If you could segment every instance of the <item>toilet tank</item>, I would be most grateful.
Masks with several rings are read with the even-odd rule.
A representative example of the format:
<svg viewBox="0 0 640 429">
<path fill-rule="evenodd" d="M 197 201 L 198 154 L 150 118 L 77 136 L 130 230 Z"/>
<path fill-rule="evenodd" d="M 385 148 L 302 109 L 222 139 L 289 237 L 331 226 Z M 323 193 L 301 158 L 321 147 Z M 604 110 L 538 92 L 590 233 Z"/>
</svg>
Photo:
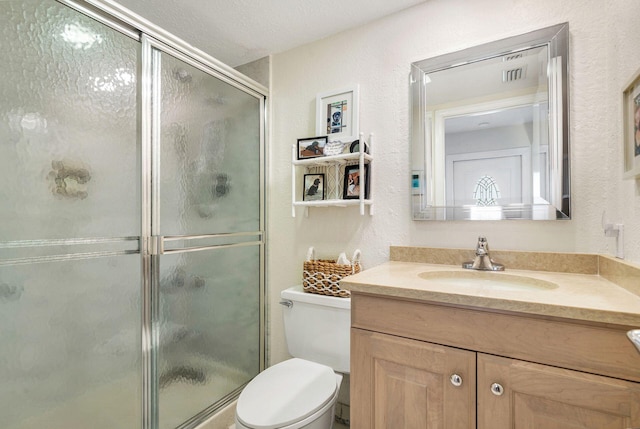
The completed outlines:
<svg viewBox="0 0 640 429">
<path fill-rule="evenodd" d="M 350 321 L 351 299 L 320 295 L 304 292 L 301 285 L 281 291 L 281 297 L 284 302 L 290 301 L 292 305 L 283 307 L 285 334 L 289 352 L 292 356 L 312 361 L 326 365 L 341 373 L 350 373 Z"/>
</svg>

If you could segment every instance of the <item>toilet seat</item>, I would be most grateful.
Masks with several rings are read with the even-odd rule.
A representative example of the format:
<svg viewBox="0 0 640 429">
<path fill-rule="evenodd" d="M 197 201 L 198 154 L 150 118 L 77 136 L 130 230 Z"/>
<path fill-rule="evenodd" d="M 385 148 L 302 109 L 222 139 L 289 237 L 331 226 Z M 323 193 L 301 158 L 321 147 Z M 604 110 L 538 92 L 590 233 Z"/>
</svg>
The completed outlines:
<svg viewBox="0 0 640 429">
<path fill-rule="evenodd" d="M 310 416 L 329 404 L 337 394 L 336 374 L 327 366 L 297 358 L 293 358 L 268 368 L 253 379 L 245 388 L 239 397 L 236 409 L 236 417 L 242 425 L 256 429 L 275 429 L 293 425 Z"/>
</svg>

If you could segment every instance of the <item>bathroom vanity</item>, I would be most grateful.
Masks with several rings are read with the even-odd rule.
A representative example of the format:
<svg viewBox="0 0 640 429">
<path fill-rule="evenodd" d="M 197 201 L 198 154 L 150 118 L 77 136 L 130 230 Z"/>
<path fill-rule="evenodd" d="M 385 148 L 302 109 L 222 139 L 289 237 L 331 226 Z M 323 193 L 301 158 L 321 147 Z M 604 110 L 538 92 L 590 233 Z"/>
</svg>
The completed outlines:
<svg viewBox="0 0 640 429">
<path fill-rule="evenodd" d="M 357 429 L 382 428 L 479 428 L 483 429 L 532 428 L 559 429 L 568 427 L 602 429 L 640 428 L 640 355 L 626 335 L 630 329 L 640 327 L 640 284 L 640 268 L 598 255 L 571 255 L 494 252 L 494 257 L 507 265 L 507 273 L 478 273 L 460 269 L 457 262 L 469 257 L 468 252 L 437 249 L 392 248 L 392 261 L 343 280 L 343 286 L 352 291 L 351 368 L 351 427 Z M 541 267 L 558 271 L 535 271 Z M 510 264 L 521 269 L 509 269 Z"/>
</svg>

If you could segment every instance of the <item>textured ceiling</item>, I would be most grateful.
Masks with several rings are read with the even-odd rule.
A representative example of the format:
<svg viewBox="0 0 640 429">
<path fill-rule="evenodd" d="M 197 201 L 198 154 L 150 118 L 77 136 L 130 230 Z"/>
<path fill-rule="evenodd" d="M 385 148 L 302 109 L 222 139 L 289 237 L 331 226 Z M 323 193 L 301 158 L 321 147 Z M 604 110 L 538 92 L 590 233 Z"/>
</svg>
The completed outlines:
<svg viewBox="0 0 640 429">
<path fill-rule="evenodd" d="M 238 66 L 272 54 L 281 52 L 375 20 L 427 0 L 226 0 L 115 0 L 119 4 L 230 66 Z"/>
</svg>

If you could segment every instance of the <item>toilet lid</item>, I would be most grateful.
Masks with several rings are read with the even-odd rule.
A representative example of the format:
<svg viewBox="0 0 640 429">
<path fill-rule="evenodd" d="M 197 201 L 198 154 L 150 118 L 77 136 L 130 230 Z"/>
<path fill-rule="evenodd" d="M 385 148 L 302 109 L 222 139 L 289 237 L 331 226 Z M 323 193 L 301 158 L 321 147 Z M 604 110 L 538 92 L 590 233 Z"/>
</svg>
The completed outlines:
<svg viewBox="0 0 640 429">
<path fill-rule="evenodd" d="M 259 429 L 272 429 L 292 424 L 311 415 L 329 402 L 334 395 L 337 388 L 336 376 L 332 369 L 324 365 L 296 358 L 293 358 L 273 366 L 258 374 L 245 388 L 239 397 L 236 409 L 236 416 L 241 423 L 249 427 Z"/>
</svg>

